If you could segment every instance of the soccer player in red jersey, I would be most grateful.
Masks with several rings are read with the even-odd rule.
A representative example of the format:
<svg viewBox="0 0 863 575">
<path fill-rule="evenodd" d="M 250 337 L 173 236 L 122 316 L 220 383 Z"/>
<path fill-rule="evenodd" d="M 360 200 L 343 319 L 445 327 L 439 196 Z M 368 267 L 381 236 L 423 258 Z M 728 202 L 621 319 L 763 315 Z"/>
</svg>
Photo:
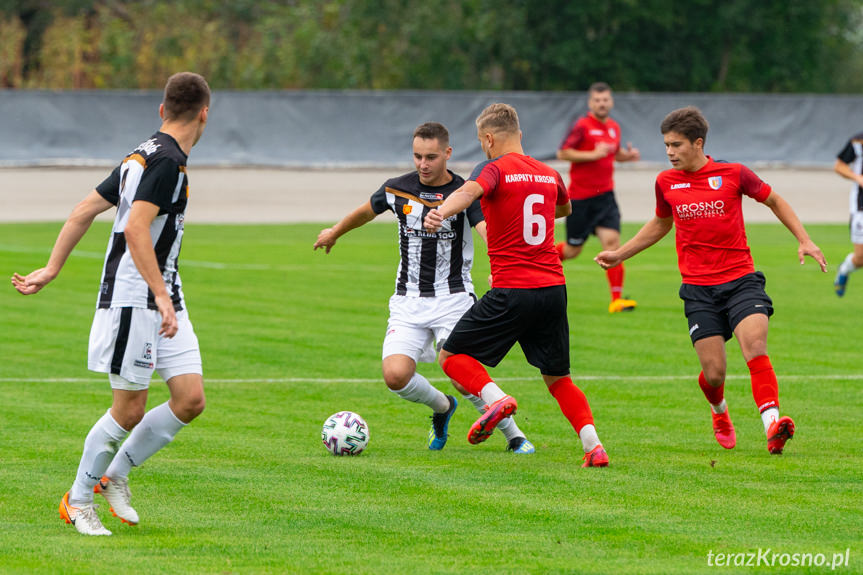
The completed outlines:
<svg viewBox="0 0 863 575">
<path fill-rule="evenodd" d="M 620 213 L 615 199 L 613 178 L 614 162 L 638 161 L 641 153 L 629 143 L 622 149 L 620 126 L 609 115 L 614 105 L 610 86 L 602 81 L 591 85 L 588 98 L 588 113 L 576 120 L 557 153 L 557 159 L 571 162 L 569 193 L 573 211 L 566 219 L 567 240 L 556 245 L 561 260 L 573 259 L 578 256 L 590 234 L 597 235 L 603 250 L 614 250 L 620 246 Z M 624 268 L 622 264 L 606 270 L 611 296 L 609 313 L 634 310 L 636 301 L 622 297 L 624 279 Z"/>
<path fill-rule="evenodd" d="M 501 420 L 517 411 L 517 402 L 499 388 L 481 364 L 495 367 L 518 341 L 529 363 L 537 367 L 564 414 L 580 437 L 584 448 L 584 467 L 603 467 L 608 465 L 608 456 L 598 438 L 587 399 L 569 376 L 569 335 L 565 279 L 553 239 L 554 219 L 568 215 L 571 209 L 561 176 L 551 168 L 523 153 L 517 112 L 512 106 L 498 103 L 487 107 L 476 120 L 479 141 L 488 160 L 477 166 L 469 180 L 426 216 L 424 223 L 427 230 L 434 233 L 448 220 L 464 210 L 479 197 L 487 227 L 488 249 L 492 275 L 492 287 L 459 321 L 444 344 L 439 359 L 445 373 L 469 392 L 482 398 L 491 406 L 471 427 L 467 440 L 474 445 L 486 440 Z"/>
<path fill-rule="evenodd" d="M 703 151 L 709 124 L 697 107 L 687 107 L 670 112 L 661 125 L 667 155 L 674 168 L 658 174 L 655 185 L 656 215 L 630 240 L 617 250 L 600 252 L 594 260 L 605 269 L 615 266 L 657 242 L 676 226 L 676 241 L 682 284 L 679 294 L 683 301 L 691 338 L 702 367 L 697 381 L 711 406 L 715 436 L 720 445 L 728 449 L 735 447 L 736 437 L 724 396 L 726 368 L 725 342 L 735 335 L 750 371 L 753 397 L 761 415 L 767 437 L 768 452 L 781 455 L 786 442 L 793 437 L 795 426 L 791 418 L 779 415 L 777 379 L 767 353 L 768 318 L 773 312 L 772 301 L 764 291 L 765 279 L 761 272 L 756 272 L 747 242 L 742 212 L 742 196 L 746 195 L 768 206 L 799 242 L 798 254 L 801 265 L 807 255 L 815 259 L 826 273 L 826 261 L 820 249 L 812 241 L 790 205 L 750 170 L 741 164 L 715 161 Z"/>
</svg>

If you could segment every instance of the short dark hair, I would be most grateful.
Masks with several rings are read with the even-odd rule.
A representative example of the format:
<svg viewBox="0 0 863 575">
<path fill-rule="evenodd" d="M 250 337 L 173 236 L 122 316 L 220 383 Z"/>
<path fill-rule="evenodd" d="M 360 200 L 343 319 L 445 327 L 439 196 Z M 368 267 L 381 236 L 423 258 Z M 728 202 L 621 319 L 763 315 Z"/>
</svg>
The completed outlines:
<svg viewBox="0 0 863 575">
<path fill-rule="evenodd" d="M 661 125 L 661 133 L 664 135 L 670 132 L 675 132 L 684 136 L 691 142 L 695 142 L 699 138 L 706 142 L 706 136 L 709 128 L 709 124 L 701 111 L 696 106 L 689 106 L 672 111 L 666 116 Z"/>
<path fill-rule="evenodd" d="M 609 84 L 604 82 L 594 82 L 589 88 L 589 93 L 611 92 L 611 88 Z"/>
<path fill-rule="evenodd" d="M 499 132 L 518 133 L 520 129 L 519 120 L 515 108 L 507 104 L 501 103 L 494 103 L 485 108 L 480 114 L 476 120 L 476 125 L 479 131 L 485 131 L 495 133 Z"/>
<path fill-rule="evenodd" d="M 413 134 L 413 138 L 430 139 L 438 140 L 444 149 L 449 146 L 449 134 L 447 129 L 443 124 L 436 122 L 426 122 L 417 127 Z"/>
<path fill-rule="evenodd" d="M 205 79 L 201 75 L 190 72 L 181 72 L 173 75 L 169 78 L 165 86 L 163 102 L 166 119 L 171 120 L 190 121 L 204 106 L 209 106 L 210 98 L 210 89 Z"/>
</svg>

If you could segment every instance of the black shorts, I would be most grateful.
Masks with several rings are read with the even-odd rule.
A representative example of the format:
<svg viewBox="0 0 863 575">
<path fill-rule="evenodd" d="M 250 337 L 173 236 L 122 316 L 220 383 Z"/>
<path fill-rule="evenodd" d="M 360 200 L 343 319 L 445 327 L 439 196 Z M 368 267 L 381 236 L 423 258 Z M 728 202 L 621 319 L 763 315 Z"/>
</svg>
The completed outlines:
<svg viewBox="0 0 863 575">
<path fill-rule="evenodd" d="M 560 285 L 534 289 L 492 288 L 462 316 L 443 345 L 443 349 L 454 354 L 467 354 L 488 366 L 495 367 L 518 341 L 529 364 L 538 368 L 543 375 L 558 376 L 568 375 L 570 371 L 566 285 Z"/>
<path fill-rule="evenodd" d="M 689 333 L 693 344 L 700 339 L 721 334 L 727 342 L 732 336 L 734 330 L 743 319 L 751 314 L 762 313 L 770 317 L 773 313 L 772 301 L 765 291 L 766 280 L 762 272 L 754 272 L 727 283 L 709 286 L 682 284 L 679 291 L 679 296 L 684 302 L 684 308 L 689 327 Z"/>
<path fill-rule="evenodd" d="M 590 234 L 595 233 L 597 227 L 609 228 L 620 232 L 620 215 L 613 191 L 608 191 L 597 196 L 582 200 L 571 200 L 572 212 L 566 219 L 567 243 L 573 246 L 579 246 L 585 243 Z"/>
</svg>

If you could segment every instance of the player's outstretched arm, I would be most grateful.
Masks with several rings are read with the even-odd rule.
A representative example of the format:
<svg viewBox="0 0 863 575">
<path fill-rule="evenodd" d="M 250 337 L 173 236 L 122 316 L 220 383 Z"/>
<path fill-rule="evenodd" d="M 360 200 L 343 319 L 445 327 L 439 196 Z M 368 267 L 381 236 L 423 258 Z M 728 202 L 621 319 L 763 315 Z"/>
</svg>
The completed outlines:
<svg viewBox="0 0 863 575">
<path fill-rule="evenodd" d="M 798 252 L 799 261 L 802 266 L 807 255 L 816 260 L 819 264 L 822 272 L 827 272 L 827 263 L 823 254 L 816 244 L 814 244 L 793 209 L 787 201 L 774 191 L 773 190 L 763 203 L 769 207 L 776 216 L 795 237 L 799 241 Z"/>
<path fill-rule="evenodd" d="M 351 230 L 361 226 L 373 220 L 377 215 L 372 208 L 370 200 L 358 207 L 347 215 L 334 226 L 330 228 L 323 229 L 319 234 L 315 243 L 312 249 L 324 248 L 326 253 L 328 254 L 336 242 L 338 238 Z"/>
<path fill-rule="evenodd" d="M 636 161 L 640 160 L 640 151 L 636 148 L 633 147 L 631 142 L 627 142 L 625 147 L 626 148 L 622 147 L 618 149 L 615 155 L 615 160 L 618 162 L 623 162 Z"/>
<path fill-rule="evenodd" d="M 469 180 L 447 197 L 443 204 L 437 208 L 430 211 L 425 217 L 423 225 L 426 230 L 430 232 L 437 232 L 441 227 L 444 220 L 453 215 L 460 213 L 465 210 L 477 199 L 483 194 L 483 189 L 481 185 L 473 180 Z"/>
<path fill-rule="evenodd" d="M 114 206 L 106 200 L 97 192 L 93 189 L 73 210 L 60 232 L 52 250 L 49 260 L 45 267 L 35 270 L 24 276 L 14 273 L 11 279 L 13 287 L 23 295 L 31 295 L 38 292 L 58 275 L 71 252 L 89 228 L 97 215 Z"/>
<path fill-rule="evenodd" d="M 655 217 L 643 226 L 635 236 L 618 249 L 600 252 L 593 260 L 604 269 L 612 268 L 661 240 L 671 229 L 673 225 L 673 217 L 664 218 Z"/>
</svg>

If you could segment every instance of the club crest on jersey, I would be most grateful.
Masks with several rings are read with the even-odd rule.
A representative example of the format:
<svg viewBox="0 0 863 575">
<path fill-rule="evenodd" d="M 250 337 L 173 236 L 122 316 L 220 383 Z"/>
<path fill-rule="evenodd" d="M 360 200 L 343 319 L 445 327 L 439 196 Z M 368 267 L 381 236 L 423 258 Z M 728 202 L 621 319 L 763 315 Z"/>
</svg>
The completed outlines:
<svg viewBox="0 0 863 575">
<path fill-rule="evenodd" d="M 708 178 L 708 183 L 711 189 L 716 190 L 721 189 L 723 181 L 722 180 L 722 176 L 716 176 Z"/>
<path fill-rule="evenodd" d="M 407 215 L 411 213 L 412 211 L 412 206 L 409 204 L 404 204 L 402 208 L 403 214 Z"/>
<path fill-rule="evenodd" d="M 609 128 L 608 132 L 609 134 L 612 138 L 616 138 L 617 137 L 616 130 L 613 128 Z"/>
</svg>

